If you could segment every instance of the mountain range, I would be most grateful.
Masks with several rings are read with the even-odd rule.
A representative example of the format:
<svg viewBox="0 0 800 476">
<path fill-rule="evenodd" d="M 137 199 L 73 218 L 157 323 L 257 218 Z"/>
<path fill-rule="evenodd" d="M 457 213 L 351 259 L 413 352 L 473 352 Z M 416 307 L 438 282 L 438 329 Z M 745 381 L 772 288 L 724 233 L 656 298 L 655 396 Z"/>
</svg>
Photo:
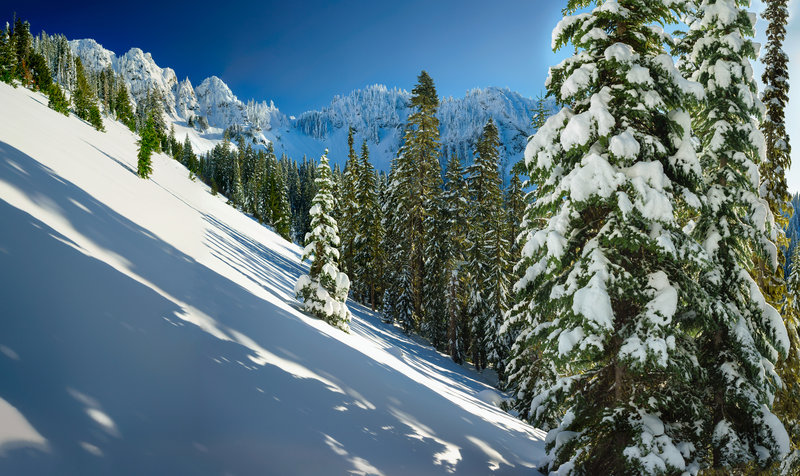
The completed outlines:
<svg viewBox="0 0 800 476">
<path fill-rule="evenodd" d="M 357 145 L 366 138 L 370 149 L 370 157 L 378 169 L 387 171 L 402 142 L 404 124 L 410 112 L 410 94 L 407 90 L 378 85 L 371 85 L 342 96 L 336 95 L 325 108 L 305 112 L 295 117 L 286 115 L 272 102 L 241 101 L 223 80 L 215 76 L 208 77 L 195 87 L 188 78 L 180 82 L 172 68 L 158 66 L 150 53 L 134 47 L 120 57 L 91 39 L 82 39 L 69 42 L 73 52 L 79 56 L 87 69 L 95 71 L 111 68 L 123 78 L 129 90 L 134 105 L 145 98 L 149 91 L 158 94 L 163 100 L 164 110 L 180 141 L 188 135 L 196 151 L 205 152 L 222 140 L 224 129 L 233 128 L 254 144 L 264 146 L 271 141 L 278 155 L 285 154 L 294 159 L 319 156 L 327 147 L 331 161 L 343 165 L 346 159 L 348 127 L 354 127 Z M 528 136 L 532 133 L 531 118 L 535 100 L 505 88 L 489 87 L 468 91 L 464 97 L 441 99 L 438 113 L 443 155 L 443 162 L 455 153 L 467 163 L 471 162 L 476 142 L 486 122 L 491 118 L 498 126 L 502 146 L 500 151 L 501 169 L 505 172 L 521 158 Z"/>
</svg>

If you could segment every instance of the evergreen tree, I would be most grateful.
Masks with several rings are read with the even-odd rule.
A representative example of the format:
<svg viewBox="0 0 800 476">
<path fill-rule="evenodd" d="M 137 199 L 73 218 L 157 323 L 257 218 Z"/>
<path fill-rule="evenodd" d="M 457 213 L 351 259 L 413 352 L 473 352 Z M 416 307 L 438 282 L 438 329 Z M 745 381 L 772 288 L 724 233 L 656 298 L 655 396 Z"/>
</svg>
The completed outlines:
<svg viewBox="0 0 800 476">
<path fill-rule="evenodd" d="M 788 222 L 788 210 L 787 203 L 790 199 L 786 183 L 785 173 L 791 165 L 791 149 L 785 123 L 785 110 L 788 99 L 789 86 L 788 79 L 788 56 L 783 50 L 783 43 L 785 39 L 788 16 L 787 0 L 766 0 L 766 9 L 762 15 L 769 23 L 767 30 L 767 44 L 762 58 L 765 68 L 762 78 L 764 89 L 762 100 L 766 108 L 766 113 L 761 125 L 766 144 L 766 159 L 760 164 L 761 188 L 765 192 L 776 220 L 783 228 Z"/>
<path fill-rule="evenodd" d="M 311 230 L 310 225 L 311 218 L 309 213 L 312 201 L 317 192 L 316 177 L 316 166 L 313 161 L 308 160 L 304 155 L 302 164 L 299 171 L 301 187 L 300 210 L 298 217 L 298 237 L 304 239 L 306 233 Z"/>
<path fill-rule="evenodd" d="M 60 86 L 56 83 L 52 83 L 49 89 L 48 94 L 49 101 L 48 102 L 48 107 L 68 117 L 69 109 L 69 103 Z"/>
<path fill-rule="evenodd" d="M 761 124 L 766 146 L 766 157 L 760 166 L 762 196 L 767 199 L 776 222 L 781 229 L 778 233 L 778 245 L 785 250 L 789 245 L 789 238 L 781 231 L 789 225 L 788 203 L 789 199 L 785 175 L 791 164 L 791 149 L 785 123 L 785 108 L 788 101 L 788 57 L 782 47 L 785 39 L 788 16 L 787 0 L 767 0 L 763 18 L 768 21 L 766 50 L 762 57 L 765 68 L 762 78 L 764 89 L 762 100 L 766 108 L 766 113 Z M 781 309 L 790 340 L 789 357 L 780 362 L 777 371 L 785 385 L 777 393 L 775 408 L 778 415 L 787 425 L 794 448 L 800 448 L 800 431 L 798 423 L 800 411 L 800 336 L 797 332 L 800 316 L 789 303 L 788 297 L 782 304 L 785 294 L 790 294 L 783 282 L 783 266 L 778 266 L 773 273 L 763 262 L 759 262 L 762 277 L 759 282 L 770 304 Z"/>
<path fill-rule="evenodd" d="M 800 407 L 797 403 L 797 395 L 800 395 L 800 385 L 797 379 L 783 379 L 784 387 L 779 393 L 775 405 L 777 413 L 782 417 L 792 441 L 794 450 L 798 451 L 798 441 L 800 441 Z M 786 297 L 784 305 L 784 314 L 792 317 L 786 320 L 787 329 L 791 335 L 797 334 L 798 330 L 795 323 L 800 315 L 800 246 L 795 246 L 792 256 L 792 268 L 786 283 Z M 800 350 L 793 348 L 786 359 L 781 364 L 784 375 L 800 375 Z"/>
<path fill-rule="evenodd" d="M 393 304 L 395 315 L 391 317 L 400 321 L 406 331 L 417 328 L 423 318 L 423 305 L 426 274 L 425 253 L 426 246 L 437 237 L 431 228 L 426 226 L 426 219 L 432 214 L 440 192 L 441 178 L 439 135 L 439 121 L 436 115 L 439 102 L 433 81 L 426 71 L 422 71 L 418 78 L 418 83 L 412 91 L 411 104 L 413 111 L 409 116 L 405 131 L 403 143 L 393 164 L 393 177 L 390 183 L 389 198 L 393 209 L 391 226 L 397 249 L 394 272 L 398 295 Z"/>
<path fill-rule="evenodd" d="M 157 137 L 154 122 L 151 118 L 148 118 L 141 132 L 140 138 L 137 142 L 139 146 L 138 157 L 138 174 L 141 178 L 148 179 L 152 172 L 152 168 L 151 155 L 154 151 L 157 145 Z"/>
<path fill-rule="evenodd" d="M 291 211 L 292 221 L 291 228 L 293 241 L 299 241 L 298 235 L 301 225 L 300 221 L 301 217 L 302 200 L 300 176 L 297 162 L 293 160 L 287 174 L 287 186 Z"/>
<path fill-rule="evenodd" d="M 93 104 L 89 109 L 89 114 L 87 120 L 96 130 L 103 132 L 105 131 L 103 122 L 101 114 L 97 105 Z"/>
<path fill-rule="evenodd" d="M 424 243 L 424 262 L 422 286 L 422 309 L 420 330 L 423 336 L 427 338 L 436 349 L 445 350 L 447 341 L 447 323 L 445 295 L 448 277 L 445 271 L 445 263 L 447 259 L 447 244 L 442 238 L 441 233 L 445 226 L 444 204 L 440 193 L 434 193 L 428 201 L 425 207 L 427 212 L 423 222 L 423 235 L 426 239 Z"/>
<path fill-rule="evenodd" d="M 442 198 L 443 206 L 442 213 L 444 225 L 440 237 L 445 246 L 445 257 L 443 265 L 446 282 L 444 296 L 444 312 L 447 322 L 447 352 L 455 362 L 460 364 L 464 362 L 469 348 L 469 320 L 467 314 L 467 295 L 468 297 L 466 258 L 469 202 L 467 185 L 459 157 L 453 153 L 448 163 L 445 177 L 446 181 Z"/>
<path fill-rule="evenodd" d="M 356 215 L 360 205 L 357 200 L 357 183 L 360 175 L 359 166 L 359 161 L 354 148 L 354 130 L 351 126 L 348 131 L 348 157 L 342 179 L 340 207 L 341 211 L 340 227 L 342 243 L 341 245 L 343 270 L 349 274 L 353 274 L 354 268 L 355 245 L 357 237 L 357 230 Z"/>
<path fill-rule="evenodd" d="M 32 51 L 29 55 L 29 60 L 28 67 L 30 71 L 33 86 L 35 90 L 40 90 L 48 93 L 53 83 L 51 73 L 46 60 L 41 54 Z"/>
<path fill-rule="evenodd" d="M 0 81 L 11 84 L 15 76 L 16 66 L 16 54 L 11 35 L 8 23 L 7 22 L 4 30 L 0 31 Z"/>
<path fill-rule="evenodd" d="M 266 154 L 260 152 L 255 155 L 255 162 L 252 174 L 247 184 L 247 192 L 254 216 L 263 224 L 266 219 L 265 214 L 267 214 L 266 208 L 260 197 L 262 189 L 266 180 L 267 169 L 266 162 Z"/>
<path fill-rule="evenodd" d="M 549 71 L 548 93 L 567 106 L 546 121 L 527 146 L 525 160 L 532 182 L 536 184 L 535 200 L 527 206 L 516 303 L 502 330 L 519 329 L 507 375 L 523 414 L 541 428 L 550 429 L 545 444 L 548 454 L 546 469 L 564 474 L 664 474 L 695 473 L 704 463 L 705 453 L 703 423 L 707 421 L 704 370 L 694 364 L 703 358 L 694 341 L 713 305 L 696 280 L 704 261 L 702 248 L 683 231 L 676 214 L 684 207 L 699 207 L 702 201 L 701 168 L 692 148 L 689 118 L 680 108 L 690 94 L 702 95 L 682 78 L 662 44 L 669 35 L 654 25 L 674 22 L 674 13 L 682 14 L 686 3 L 636 0 L 602 1 L 569 0 L 566 11 L 595 6 L 584 13 L 565 17 L 554 31 L 554 47 L 574 45 L 577 53 Z"/>
<path fill-rule="evenodd" d="M 15 72 L 14 76 L 20 80 L 24 86 L 31 86 L 33 83 L 33 76 L 29 65 L 33 39 L 30 30 L 30 26 L 28 22 L 17 17 L 14 21 L 14 25 L 13 30 L 10 36 L 16 59 Z"/>
<path fill-rule="evenodd" d="M 398 212 L 396 206 L 398 199 L 396 194 L 397 188 L 391 184 L 396 184 L 395 179 L 397 161 L 393 160 L 391 165 L 387 181 L 389 185 L 384 188 L 381 200 L 384 234 L 381 246 L 387 257 L 395 257 L 394 261 L 388 260 L 381 280 L 384 291 L 381 297 L 383 320 L 387 322 L 394 322 L 400 319 L 400 309 L 397 303 L 399 295 L 399 281 L 400 271 L 403 267 L 398 261 L 401 251 L 401 239 L 402 231 L 399 227 Z"/>
<path fill-rule="evenodd" d="M 358 176 L 355 183 L 356 195 L 355 199 L 359 206 L 355 211 L 354 222 L 356 229 L 354 264 L 354 277 L 353 284 L 364 301 L 370 304 L 372 310 L 376 310 L 381 291 L 380 283 L 385 263 L 385 255 L 381 245 L 384 233 L 382 221 L 382 216 L 378 193 L 378 178 L 369 158 L 369 151 L 366 139 L 362 142 L 360 161 L 358 167 Z"/>
<path fill-rule="evenodd" d="M 77 57 L 75 58 L 76 82 L 75 87 L 72 92 L 72 99 L 74 112 L 80 119 L 88 120 L 91 108 L 94 104 L 93 100 L 93 96 L 81 59 Z"/>
<path fill-rule="evenodd" d="M 244 209 L 245 194 L 241 171 L 241 163 L 239 159 L 239 154 L 231 154 L 233 170 L 233 185 L 232 196 L 230 201 L 233 206 L 241 210 Z"/>
<path fill-rule="evenodd" d="M 278 202 L 273 215 L 273 224 L 276 232 L 286 240 L 290 240 L 291 222 L 291 210 L 288 195 L 288 187 L 287 189 L 285 178 L 283 173 L 279 173 L 276 178 L 276 186 L 278 193 Z"/>
<path fill-rule="evenodd" d="M 198 173 L 198 160 L 193 150 L 191 143 L 187 134 L 183 143 L 180 148 L 180 162 L 192 172 L 194 173 Z"/>
<path fill-rule="evenodd" d="M 531 124 L 535 132 L 536 131 L 543 126 L 547 118 L 551 115 L 551 111 L 547 106 L 546 99 L 546 95 L 541 94 L 536 98 L 536 102 L 532 114 Z M 522 175 L 526 172 L 525 168 L 524 161 L 520 160 L 512 166 L 511 170 L 512 174 Z"/>
<path fill-rule="evenodd" d="M 499 159 L 499 133 L 491 118 L 486 125 L 478 142 L 474 164 L 468 168 L 470 208 L 470 224 L 467 238 L 469 248 L 467 252 L 471 291 L 467 301 L 471 330 L 472 362 L 480 370 L 492 362 L 502 380 L 507 346 L 499 335 L 498 330 L 507 307 L 506 301 L 508 286 L 508 242 L 506 236 L 504 211 L 502 205 L 501 181 L 498 173 Z"/>
<path fill-rule="evenodd" d="M 767 302 L 749 272 L 755 267 L 775 270 L 778 266 L 775 228 L 768 202 L 759 197 L 758 168 L 763 151 L 764 139 L 754 118 L 760 116 L 762 106 L 757 97 L 750 61 L 756 56 L 752 40 L 754 19 L 738 6 L 744 1 L 703 0 L 699 5 L 682 46 L 687 55 L 684 68 L 706 89 L 706 97 L 693 111 L 693 127 L 701 145 L 700 154 L 708 197 L 694 232 L 711 259 L 711 267 L 701 279 L 713 301 L 712 311 L 703 325 L 704 329 L 695 339 L 699 349 L 699 364 L 708 372 L 705 397 L 709 415 L 705 445 L 712 450 L 711 465 L 717 469 L 753 462 L 763 465 L 783 458 L 788 450 L 782 443 L 787 434 L 771 409 L 779 379 L 773 367 L 779 355 L 787 352 L 789 344 L 785 328 L 777 311 Z M 752 262 L 754 255 L 761 264 Z"/>
<path fill-rule="evenodd" d="M 505 205 L 507 213 L 507 240 L 510 245 L 509 262 L 511 267 L 519 261 L 521 257 L 521 248 L 517 239 L 522 229 L 522 225 L 525 209 L 525 195 L 523 191 L 523 184 L 518 174 L 514 173 L 510 181 L 508 190 L 506 194 Z M 513 274 L 513 270 L 509 268 L 509 274 Z"/>
<path fill-rule="evenodd" d="M 117 120 L 123 123 L 132 131 L 136 131 L 136 120 L 134 111 L 131 104 L 127 88 L 123 81 L 119 81 L 114 102 L 115 106 L 115 112 Z"/>
<path fill-rule="evenodd" d="M 331 324 L 346 331 L 349 329 L 350 313 L 346 305 L 346 301 L 350 284 L 348 276 L 339 270 L 339 252 L 337 248 L 339 244 L 338 228 L 330 213 L 336 206 L 333 190 L 334 186 L 332 173 L 328 161 L 326 149 L 317 168 L 317 184 L 318 190 L 313 200 L 310 212 L 312 231 L 306 235 L 306 244 L 302 258 L 311 262 L 309 274 L 301 276 L 296 283 L 295 289 L 298 299 L 302 300 L 304 308 L 309 312 Z"/>
</svg>

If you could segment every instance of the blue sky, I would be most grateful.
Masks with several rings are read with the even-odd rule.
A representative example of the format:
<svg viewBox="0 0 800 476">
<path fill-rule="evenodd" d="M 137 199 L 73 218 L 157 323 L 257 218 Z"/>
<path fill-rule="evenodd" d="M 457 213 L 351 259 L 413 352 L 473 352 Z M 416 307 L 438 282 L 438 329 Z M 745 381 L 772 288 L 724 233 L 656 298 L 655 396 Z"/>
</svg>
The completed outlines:
<svg viewBox="0 0 800 476">
<path fill-rule="evenodd" d="M 542 91 L 548 67 L 556 58 L 550 49 L 550 32 L 560 17 L 561 2 L 546 0 L 408 0 L 400 1 L 356 0 L 324 1 L 314 0 L 246 2 L 224 1 L 162 2 L 154 4 L 119 2 L 39 2 L 32 0 L 16 4 L 17 14 L 31 22 L 33 32 L 64 33 L 70 39 L 90 37 L 120 55 L 133 46 L 152 53 L 158 65 L 172 67 L 180 79 L 188 76 L 195 85 L 211 74 L 221 77 L 241 99 L 273 100 L 287 115 L 326 105 L 335 94 L 344 94 L 369 84 L 379 83 L 411 90 L 422 68 L 431 73 L 441 96 L 461 96 L 470 88 L 492 86 L 508 87 L 532 98 Z"/>
</svg>

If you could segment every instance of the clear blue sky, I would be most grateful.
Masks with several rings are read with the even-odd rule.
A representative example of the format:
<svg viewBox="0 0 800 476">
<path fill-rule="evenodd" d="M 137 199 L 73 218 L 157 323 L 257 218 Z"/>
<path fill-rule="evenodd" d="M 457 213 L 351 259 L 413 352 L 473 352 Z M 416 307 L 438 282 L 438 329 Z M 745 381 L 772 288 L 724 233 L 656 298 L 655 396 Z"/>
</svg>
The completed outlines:
<svg viewBox="0 0 800 476">
<path fill-rule="evenodd" d="M 3 8 L 3 15 L 10 20 L 13 11 L 31 23 L 32 32 L 64 33 L 69 39 L 92 38 L 119 55 L 135 46 L 151 53 L 159 66 L 173 68 L 180 80 L 188 76 L 195 86 L 210 74 L 220 76 L 240 99 L 272 100 L 287 115 L 325 106 L 335 94 L 345 94 L 369 84 L 379 83 L 411 90 L 421 69 L 429 71 L 441 96 L 461 96 L 470 88 L 492 86 L 508 87 L 532 98 L 543 90 L 548 67 L 557 59 L 550 49 L 551 31 L 559 19 L 562 2 L 550 0 L 422 0 L 385 1 L 377 0 L 309 0 L 246 2 L 231 1 L 93 2 L 45 2 L 26 0 Z"/>
</svg>

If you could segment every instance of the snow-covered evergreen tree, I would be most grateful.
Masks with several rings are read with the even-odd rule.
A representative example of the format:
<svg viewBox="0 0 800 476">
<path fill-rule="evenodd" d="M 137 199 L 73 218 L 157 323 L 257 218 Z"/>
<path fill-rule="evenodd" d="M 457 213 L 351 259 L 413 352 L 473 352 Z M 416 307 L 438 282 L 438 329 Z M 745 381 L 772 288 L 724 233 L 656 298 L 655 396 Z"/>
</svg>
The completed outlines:
<svg viewBox="0 0 800 476">
<path fill-rule="evenodd" d="M 423 223 L 424 234 L 427 238 L 424 244 L 424 255 L 422 291 L 422 310 L 419 330 L 423 336 L 427 338 L 436 349 L 445 350 L 447 339 L 447 321 L 445 308 L 446 288 L 448 277 L 445 270 L 447 258 L 447 243 L 443 238 L 442 233 L 446 226 L 446 219 L 444 215 L 444 203 L 441 197 L 441 193 L 436 193 L 426 205 L 427 213 Z"/>
<path fill-rule="evenodd" d="M 703 0 L 688 18 L 689 30 L 680 49 L 687 53 L 682 67 L 705 88 L 706 96 L 693 110 L 693 129 L 700 143 L 699 155 L 703 169 L 707 197 L 693 233 L 711 258 L 711 265 L 699 279 L 709 294 L 712 306 L 694 340 L 698 348 L 698 365 L 706 371 L 704 404 L 709 416 L 705 422 L 703 445 L 711 451 L 710 466 L 721 468 L 752 462 L 762 465 L 784 458 L 789 448 L 786 430 L 772 411 L 774 395 L 780 380 L 774 369 L 779 355 L 787 353 L 789 341 L 780 315 L 766 300 L 750 271 L 764 266 L 773 271 L 778 265 L 776 241 L 777 232 L 768 202 L 759 196 L 759 165 L 764 158 L 764 139 L 756 121 L 763 111 L 750 63 L 757 56 L 752 40 L 755 17 L 739 7 L 750 3 L 740 0 Z"/>
<path fill-rule="evenodd" d="M 442 213 L 444 226 L 441 231 L 439 240 L 444 244 L 445 256 L 443 264 L 446 281 L 444 296 L 444 312 L 447 324 L 447 340 L 446 351 L 457 364 L 465 361 L 469 347 L 469 324 L 466 310 L 468 293 L 467 284 L 468 271 L 466 265 L 466 241 L 468 225 L 468 192 L 461 161 L 455 153 L 450 159 L 446 170 L 444 190 L 442 198 Z"/>
<path fill-rule="evenodd" d="M 358 171 L 359 175 L 356 184 L 356 199 L 359 205 L 355 215 L 355 224 L 357 228 L 357 237 L 355 241 L 354 272 L 354 282 L 358 283 L 359 293 L 364 301 L 370 304 L 371 308 L 375 311 L 382 291 L 381 280 L 385 263 L 385 254 L 381 244 L 384 233 L 382 218 L 382 212 L 379 200 L 378 177 L 369 159 L 369 150 L 365 139 L 362 146 Z"/>
<path fill-rule="evenodd" d="M 328 161 L 327 149 L 320 159 L 316 176 L 317 192 L 313 199 L 310 211 L 311 221 L 311 230 L 305 237 L 306 244 L 302 258 L 311 262 L 309 274 L 300 276 L 295 286 L 296 295 L 302 302 L 305 310 L 333 325 L 345 331 L 349 330 L 350 313 L 346 303 L 350 285 L 350 281 L 347 275 L 339 270 L 339 254 L 338 247 L 340 243 L 337 224 L 331 216 L 331 211 L 335 209 L 334 180 Z"/>
<path fill-rule="evenodd" d="M 761 98 L 767 110 L 760 127 L 765 137 L 766 159 L 760 164 L 761 184 L 761 195 L 768 200 L 776 222 L 781 229 L 778 234 L 778 244 L 783 250 L 789 247 L 789 239 L 783 231 L 789 223 L 789 197 L 785 175 L 791 164 L 791 149 L 785 123 L 785 110 L 788 100 L 789 85 L 788 80 L 788 56 L 783 50 L 789 13 L 786 0 L 767 0 L 762 17 L 769 22 L 767 30 L 767 43 L 762 59 L 765 69 L 761 79 L 765 87 Z M 786 423 L 795 448 L 800 447 L 800 429 L 798 423 L 800 412 L 800 337 L 797 332 L 800 316 L 789 303 L 790 296 L 783 302 L 787 290 L 783 278 L 783 266 L 776 268 L 774 273 L 762 266 L 763 278 L 758 281 L 771 305 L 780 308 L 790 339 L 790 350 L 788 358 L 779 363 L 778 372 L 785 386 L 778 391 L 775 407 L 778 415 Z"/>
<path fill-rule="evenodd" d="M 340 224 L 342 244 L 342 257 L 343 271 L 353 275 L 354 267 L 354 257 L 356 253 L 356 241 L 358 234 L 358 225 L 356 217 L 360 204 L 357 197 L 357 184 L 360 173 L 360 164 L 354 148 L 354 130 L 351 126 L 348 131 L 348 157 L 343 174 L 340 205 L 341 211 L 341 219 Z"/>
<path fill-rule="evenodd" d="M 470 318 L 471 332 L 472 362 L 479 370 L 492 363 L 502 378 L 506 349 L 498 330 L 507 306 L 506 302 L 508 286 L 508 243 L 506 239 L 505 220 L 500 176 L 498 172 L 499 162 L 498 150 L 499 142 L 498 130 L 491 118 L 485 126 L 477 145 L 475 162 L 467 170 L 470 205 L 468 234 L 467 239 L 469 246 L 467 251 L 470 280 L 470 294 L 468 298 L 468 311 Z"/>
<path fill-rule="evenodd" d="M 521 255 L 521 250 L 517 238 L 522 230 L 521 225 L 524 218 L 525 206 L 525 195 L 522 182 L 518 174 L 513 173 L 505 197 L 505 207 L 507 215 L 507 240 L 510 245 L 509 258 L 510 267 L 513 269 L 514 265 L 519 262 Z M 509 274 L 513 274 L 513 270 L 509 270 Z"/>
<path fill-rule="evenodd" d="M 788 205 L 789 198 L 785 175 L 791 164 L 791 149 L 785 123 L 785 109 L 788 102 L 789 85 L 788 80 L 788 56 L 783 49 L 789 12 L 787 6 L 787 0 L 766 0 L 766 8 L 762 15 L 769 23 L 767 30 L 767 42 L 762 58 L 765 68 L 762 77 L 764 87 L 762 101 L 767 109 L 761 125 L 766 145 L 766 159 L 760 165 L 762 191 L 770 204 L 777 222 L 784 228 L 788 221 Z"/>
<path fill-rule="evenodd" d="M 676 216 L 682 208 L 701 206 L 701 169 L 691 143 L 690 117 L 680 108 L 690 94 L 700 96 L 702 91 L 682 78 L 663 44 L 671 38 L 659 25 L 672 22 L 686 4 L 679 1 L 619 0 L 597 1 L 569 0 L 566 8 L 573 14 L 564 18 L 553 32 L 553 48 L 573 44 L 577 53 L 551 69 L 547 84 L 548 94 L 566 106 L 546 121 L 529 143 L 524 157 L 532 182 L 537 185 L 534 202 L 526 208 L 520 278 L 515 285 L 517 300 L 502 330 L 518 329 L 508 376 L 522 414 L 547 430 L 548 469 L 559 474 L 664 474 L 697 473 L 706 455 L 702 442 L 707 414 L 703 382 L 695 338 L 711 306 L 696 280 L 704 261 L 702 248 L 684 232 Z M 587 12 L 574 14 L 581 7 L 590 7 Z"/>
<path fill-rule="evenodd" d="M 434 230 L 426 220 L 431 215 L 440 193 L 441 177 L 439 137 L 439 121 L 436 115 L 439 101 L 433 81 L 426 71 L 422 71 L 418 78 L 418 83 L 412 91 L 411 104 L 413 109 L 405 129 L 404 141 L 393 163 L 389 194 L 392 224 L 390 233 L 396 241 L 397 253 L 393 261 L 397 296 L 393 307 L 396 319 L 400 321 L 406 330 L 416 329 L 424 317 L 424 292 L 426 273 L 425 254 L 426 246 L 433 240 L 438 239 Z"/>
<path fill-rule="evenodd" d="M 798 395 L 800 395 L 800 385 L 796 378 L 783 378 L 784 387 L 778 394 L 775 405 L 777 414 L 782 417 L 792 441 L 795 451 L 799 449 L 800 435 L 800 405 L 798 405 Z M 785 320 L 789 335 L 797 335 L 798 331 L 796 322 L 800 316 L 800 246 L 795 246 L 792 255 L 792 268 L 786 282 L 786 295 L 784 305 L 784 315 L 791 317 Z M 800 349 L 795 347 L 790 349 L 788 357 L 780 364 L 784 375 L 793 376 L 800 375 Z"/>
</svg>

